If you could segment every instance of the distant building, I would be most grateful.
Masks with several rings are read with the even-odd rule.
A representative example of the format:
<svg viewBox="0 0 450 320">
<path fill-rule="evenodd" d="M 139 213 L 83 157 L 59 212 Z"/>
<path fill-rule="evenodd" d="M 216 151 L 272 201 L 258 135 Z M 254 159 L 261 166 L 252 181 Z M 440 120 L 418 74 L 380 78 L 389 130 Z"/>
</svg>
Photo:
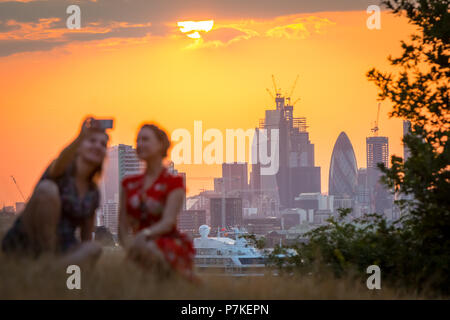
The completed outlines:
<svg viewBox="0 0 450 320">
<path fill-rule="evenodd" d="M 8 215 L 14 215 L 16 212 L 14 206 L 4 206 L 1 211 L 3 214 Z"/>
<path fill-rule="evenodd" d="M 357 195 L 357 201 L 361 206 L 362 213 L 369 213 L 370 197 L 370 192 L 368 184 L 368 180 L 367 169 L 365 168 L 362 168 L 358 169 L 358 174 Z"/>
<path fill-rule="evenodd" d="M 345 132 L 341 132 L 335 143 L 332 154 L 331 159 L 329 173 L 329 189 L 328 194 L 336 197 L 334 198 L 347 197 L 354 198 L 357 194 L 357 166 L 355 154 L 351 142 Z"/>
<path fill-rule="evenodd" d="M 367 181 L 370 197 L 370 211 L 382 214 L 387 209 L 392 208 L 392 198 L 389 193 L 389 192 L 385 186 L 381 184 L 380 180 L 382 173 L 377 165 L 381 163 L 385 165 L 385 167 L 389 167 L 389 146 L 387 137 L 381 137 L 375 136 L 373 137 L 367 137 L 366 140 L 367 166 Z"/>
<path fill-rule="evenodd" d="M 255 147 L 256 154 L 259 154 L 259 132 L 265 129 L 268 151 L 273 142 L 272 129 L 278 130 L 278 139 L 275 144 L 278 146 L 278 171 L 272 175 L 263 175 L 262 170 L 265 166 L 259 163 L 252 165 L 251 182 L 251 186 L 254 193 L 259 194 L 264 193 L 270 200 L 275 202 L 275 207 L 278 212 L 278 207 L 282 209 L 293 207 L 295 196 L 303 192 L 320 192 L 320 167 L 315 167 L 314 162 L 314 146 L 309 139 L 309 134 L 307 130 L 306 118 L 293 116 L 293 106 L 290 99 L 277 93 L 275 100 L 275 110 L 265 110 L 265 118 L 260 120 L 253 143 Z"/>
<path fill-rule="evenodd" d="M 411 132 L 411 122 L 408 120 L 404 120 L 403 123 L 403 138 Z M 410 151 L 404 142 L 403 147 L 403 156 L 405 162 L 410 156 Z"/>
<path fill-rule="evenodd" d="M 221 193 L 225 192 L 224 189 L 225 191 L 223 180 L 223 178 L 214 178 L 214 192 L 218 193 L 222 194 Z"/>
<path fill-rule="evenodd" d="M 286 245 L 286 241 L 287 231 L 285 230 L 273 230 L 266 234 L 265 239 L 266 237 L 266 247 L 270 248 L 274 248 L 275 246 Z"/>
<path fill-rule="evenodd" d="M 191 236 L 194 237 L 200 236 L 198 231 L 200 226 L 206 224 L 206 210 L 183 210 L 177 217 L 177 225 L 179 230 L 186 233 Z"/>
<path fill-rule="evenodd" d="M 228 196 L 232 193 L 240 194 L 245 193 L 248 189 L 248 163 L 222 163 L 222 177 L 221 182 L 225 187 L 225 191 Z"/>
<path fill-rule="evenodd" d="M 217 231 L 217 228 L 241 227 L 243 224 L 243 217 L 242 198 L 210 198 L 210 204 L 211 224 L 212 232 Z M 223 213 L 223 206 L 222 208 L 223 199 L 225 199 L 225 209 Z M 224 212 L 224 218 L 222 215 Z"/>
<path fill-rule="evenodd" d="M 320 167 L 308 166 L 310 167 L 296 167 L 290 168 L 290 176 L 291 186 L 290 190 L 291 194 L 289 207 L 295 207 L 295 198 L 298 194 L 303 193 L 321 193 Z"/>
<path fill-rule="evenodd" d="M 263 218 L 245 218 L 244 221 L 244 226 L 250 234 L 261 235 L 265 235 L 271 231 L 276 230 L 281 230 L 281 219 L 277 217 L 267 217 Z"/>
<path fill-rule="evenodd" d="M 308 223 L 314 223 L 314 210 L 312 209 L 288 208 L 290 209 L 284 209 L 281 213 L 281 226 L 282 230 L 287 230 L 291 228 L 299 225 L 305 222 Z"/>
<path fill-rule="evenodd" d="M 15 212 L 18 214 L 22 212 L 25 208 L 25 202 L 16 202 L 15 205 Z"/>
<path fill-rule="evenodd" d="M 307 210 L 311 209 L 316 210 L 328 210 L 333 211 L 334 200 L 334 196 L 330 196 L 319 193 L 301 193 L 295 198 L 295 202 L 296 208 Z"/>
<path fill-rule="evenodd" d="M 119 145 L 108 148 L 107 157 L 104 164 L 103 175 L 100 184 L 102 194 L 101 201 L 102 200 L 100 213 L 98 217 L 97 225 L 103 225 L 110 230 L 113 234 L 117 234 L 118 230 L 118 219 L 119 199 L 121 183 L 124 177 L 141 173 L 145 169 L 145 164 L 139 160 L 133 147 L 128 145 L 120 144 Z"/>
<path fill-rule="evenodd" d="M 367 168 L 377 168 L 377 163 L 383 163 L 387 168 L 389 165 L 388 161 L 389 159 L 389 150 L 388 137 L 375 136 L 373 137 L 366 137 L 366 148 L 367 164 Z"/>
<path fill-rule="evenodd" d="M 174 174 L 180 175 L 183 179 L 184 185 L 186 188 L 186 173 L 184 172 L 180 172 L 174 167 L 174 163 L 172 160 L 169 164 L 168 169 L 168 171 Z M 186 203 L 187 201 L 186 194 L 185 192 L 183 203 L 183 210 L 186 210 Z"/>
</svg>

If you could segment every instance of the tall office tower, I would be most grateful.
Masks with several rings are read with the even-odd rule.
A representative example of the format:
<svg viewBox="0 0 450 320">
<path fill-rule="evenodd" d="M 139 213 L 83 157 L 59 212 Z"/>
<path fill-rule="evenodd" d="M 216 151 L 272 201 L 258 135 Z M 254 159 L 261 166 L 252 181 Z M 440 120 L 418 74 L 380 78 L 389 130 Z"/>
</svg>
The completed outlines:
<svg viewBox="0 0 450 320">
<path fill-rule="evenodd" d="M 108 148 L 107 157 L 104 164 L 103 173 L 100 183 L 101 193 L 102 191 L 100 216 L 98 216 L 99 220 L 97 224 L 103 225 L 109 229 L 113 234 L 117 234 L 118 230 L 118 213 L 121 181 L 127 176 L 141 173 L 145 167 L 144 163 L 139 160 L 132 146 L 121 144 Z"/>
<path fill-rule="evenodd" d="M 219 226 L 219 228 L 240 227 L 243 225 L 243 217 L 242 198 L 210 198 L 210 205 L 211 225 L 212 231 L 216 231 Z M 225 205 L 223 209 L 223 200 L 225 200 Z M 224 224 L 223 219 L 222 214 L 224 214 Z"/>
<path fill-rule="evenodd" d="M 179 172 L 174 166 L 174 162 L 172 161 L 171 160 L 168 166 L 168 171 L 172 173 L 172 174 L 179 175 L 183 178 L 184 185 L 186 188 L 186 182 L 187 184 L 186 177 L 186 173 L 184 172 Z M 183 210 L 186 210 L 186 202 L 187 204 L 186 196 L 186 192 L 184 196 L 183 206 Z"/>
<path fill-rule="evenodd" d="M 391 202 L 389 192 L 385 186 L 380 183 L 380 179 L 382 174 L 377 165 L 382 162 L 388 168 L 389 147 L 388 144 L 388 137 L 381 137 L 376 136 L 372 137 L 367 137 L 366 140 L 367 166 L 367 179 L 370 198 L 370 209 L 372 212 L 383 213 L 385 209 L 391 208 Z"/>
<path fill-rule="evenodd" d="M 278 161 L 278 172 L 273 175 L 264 175 L 262 171 L 265 165 L 253 165 L 251 178 L 252 188 L 256 188 L 259 184 L 261 190 L 270 198 L 274 200 L 281 208 L 288 208 L 293 206 L 295 197 L 302 193 L 321 191 L 320 180 L 320 167 L 314 167 L 314 146 L 309 139 L 309 134 L 307 131 L 306 118 L 302 117 L 293 117 L 293 107 L 289 99 L 277 93 L 275 100 L 276 106 L 276 110 L 265 110 L 265 119 L 260 121 L 257 132 L 266 129 L 267 145 L 268 155 L 272 152 L 271 147 L 273 139 L 271 129 L 278 129 L 278 154 L 276 158 Z M 256 135 L 256 151 L 259 155 L 259 135 Z"/>
<path fill-rule="evenodd" d="M 369 213 L 370 197 L 370 195 L 368 185 L 367 169 L 365 168 L 360 168 L 359 170 L 358 168 L 358 173 L 357 180 L 358 178 L 357 191 L 357 200 L 361 207 L 361 212 L 364 213 Z"/>
<path fill-rule="evenodd" d="M 222 179 L 219 181 L 224 185 L 224 190 L 222 189 L 227 195 L 246 195 L 248 188 L 248 172 L 247 163 L 222 163 Z"/>
<path fill-rule="evenodd" d="M 411 122 L 408 120 L 404 120 L 403 123 L 403 138 L 411 132 Z M 403 157 L 405 162 L 409 157 L 410 155 L 410 151 L 404 142 L 403 147 L 404 151 L 404 153 Z"/>
<path fill-rule="evenodd" d="M 375 136 L 373 137 L 367 137 L 366 140 L 367 162 L 367 168 L 377 168 L 377 163 L 383 163 L 388 168 L 389 150 L 388 141 L 388 137 L 381 137 Z"/>
<path fill-rule="evenodd" d="M 329 173 L 329 195 L 333 195 L 337 198 L 342 197 L 347 197 L 354 199 L 357 194 L 357 176 L 358 172 L 355 154 L 351 143 L 345 132 L 341 132 L 337 139 L 332 152 Z"/>
</svg>

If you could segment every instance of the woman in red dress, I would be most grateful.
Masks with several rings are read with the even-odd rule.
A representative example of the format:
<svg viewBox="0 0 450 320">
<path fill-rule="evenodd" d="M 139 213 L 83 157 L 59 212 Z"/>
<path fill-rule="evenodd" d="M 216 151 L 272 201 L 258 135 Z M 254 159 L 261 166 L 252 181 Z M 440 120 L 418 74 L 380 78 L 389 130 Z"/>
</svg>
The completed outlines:
<svg viewBox="0 0 450 320">
<path fill-rule="evenodd" d="M 119 239 L 121 244 L 126 250 L 129 258 L 145 268 L 157 267 L 167 271 L 175 271 L 193 280 L 193 262 L 195 251 L 191 240 L 184 234 L 178 231 L 176 225 L 176 216 L 182 209 L 185 193 L 185 188 L 183 178 L 168 171 L 161 161 L 166 157 L 170 142 L 166 133 L 154 125 L 145 124 L 139 131 L 137 141 L 137 154 L 140 159 L 146 162 L 146 169 L 144 173 L 124 178 L 122 184 L 121 201 L 119 219 Z"/>
</svg>

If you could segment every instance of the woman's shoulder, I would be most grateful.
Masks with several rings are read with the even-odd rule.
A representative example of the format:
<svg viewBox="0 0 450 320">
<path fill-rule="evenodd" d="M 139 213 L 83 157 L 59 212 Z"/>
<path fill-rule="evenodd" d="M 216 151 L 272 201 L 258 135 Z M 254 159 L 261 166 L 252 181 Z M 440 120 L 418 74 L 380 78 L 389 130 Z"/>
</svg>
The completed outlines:
<svg viewBox="0 0 450 320">
<path fill-rule="evenodd" d="M 165 182 L 169 185 L 169 189 L 174 189 L 180 187 L 185 188 L 185 186 L 184 177 L 181 175 L 177 173 L 172 172 L 166 168 L 164 174 L 163 178 Z"/>
</svg>

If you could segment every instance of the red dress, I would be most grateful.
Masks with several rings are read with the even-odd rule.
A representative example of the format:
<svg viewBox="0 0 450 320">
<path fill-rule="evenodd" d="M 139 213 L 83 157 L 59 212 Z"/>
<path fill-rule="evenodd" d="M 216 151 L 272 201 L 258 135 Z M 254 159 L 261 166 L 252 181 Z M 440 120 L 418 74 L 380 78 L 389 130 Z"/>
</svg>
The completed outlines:
<svg viewBox="0 0 450 320">
<path fill-rule="evenodd" d="M 130 219 L 134 234 L 154 224 L 160 220 L 166 203 L 167 198 L 170 192 L 178 188 L 185 189 L 184 182 L 182 177 L 171 173 L 164 167 L 159 176 L 147 190 L 143 190 L 143 187 L 145 174 L 136 175 L 127 177 L 121 182 L 125 192 L 127 213 L 132 219 Z M 176 224 L 170 232 L 156 238 L 155 242 L 172 268 L 180 272 L 185 275 L 192 276 L 193 262 L 195 251 L 192 241 L 188 236 L 178 231 Z"/>
</svg>

